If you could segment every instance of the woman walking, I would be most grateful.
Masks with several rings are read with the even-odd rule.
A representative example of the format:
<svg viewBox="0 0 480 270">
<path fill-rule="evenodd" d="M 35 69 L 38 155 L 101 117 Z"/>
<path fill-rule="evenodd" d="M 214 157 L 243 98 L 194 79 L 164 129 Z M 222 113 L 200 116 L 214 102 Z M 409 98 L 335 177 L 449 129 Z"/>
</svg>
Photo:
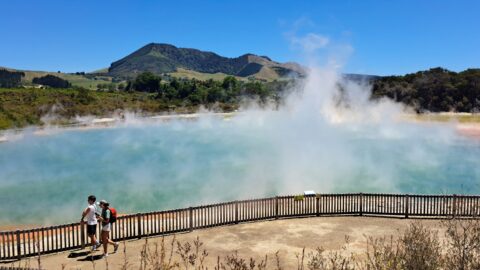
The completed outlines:
<svg viewBox="0 0 480 270">
<path fill-rule="evenodd" d="M 119 246 L 119 244 L 114 242 L 111 240 L 109 235 L 111 230 L 111 225 L 110 221 L 112 214 L 109 208 L 109 204 L 106 200 L 101 200 L 100 203 L 100 207 L 102 208 L 102 212 L 100 217 L 99 218 L 99 219 L 102 223 L 101 241 L 103 245 L 104 249 L 104 256 L 107 257 L 108 255 L 108 244 L 110 244 L 114 246 L 114 252 L 116 252 Z"/>
</svg>

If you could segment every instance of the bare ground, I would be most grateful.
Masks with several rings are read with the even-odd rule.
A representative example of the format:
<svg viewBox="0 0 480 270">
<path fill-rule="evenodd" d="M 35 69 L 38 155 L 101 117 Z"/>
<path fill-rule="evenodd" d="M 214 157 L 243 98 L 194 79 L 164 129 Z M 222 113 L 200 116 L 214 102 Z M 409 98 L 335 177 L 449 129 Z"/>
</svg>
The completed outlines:
<svg viewBox="0 0 480 270">
<path fill-rule="evenodd" d="M 209 269 L 213 269 L 216 264 L 217 256 L 223 257 L 236 251 L 243 257 L 248 258 L 253 257 L 258 261 L 268 255 L 268 265 L 274 266 L 274 253 L 278 250 L 284 269 L 296 269 L 296 260 L 295 253 L 300 252 L 303 247 L 312 250 L 319 246 L 329 250 L 340 250 L 345 244 L 345 236 L 349 237 L 349 243 L 346 247 L 347 252 L 361 255 L 365 252 L 367 235 L 376 237 L 396 235 L 412 222 L 421 222 L 427 226 L 441 231 L 439 221 L 435 220 L 421 220 L 369 217 L 314 217 L 312 218 L 275 220 L 198 230 L 190 233 L 176 234 L 176 239 L 182 242 L 189 241 L 191 242 L 198 236 L 203 243 L 209 254 L 206 260 Z M 103 257 L 95 261 L 95 265 L 90 261 L 82 261 L 91 256 L 86 249 L 43 256 L 41 260 L 43 269 L 62 269 L 62 263 L 66 269 L 106 269 L 106 261 Z M 111 254 L 108 258 L 108 269 L 120 269 L 126 255 L 129 265 L 129 269 L 139 269 L 140 261 L 140 253 L 146 239 L 126 241 L 126 251 L 125 255 L 121 247 L 116 254 Z M 36 257 L 17 262 L 14 264 L 37 266 Z M 152 245 L 161 241 L 162 237 L 152 237 L 147 240 Z M 174 236 L 166 236 L 165 241 L 169 244 Z M 92 255 L 101 255 L 103 251 L 97 251 Z"/>
</svg>

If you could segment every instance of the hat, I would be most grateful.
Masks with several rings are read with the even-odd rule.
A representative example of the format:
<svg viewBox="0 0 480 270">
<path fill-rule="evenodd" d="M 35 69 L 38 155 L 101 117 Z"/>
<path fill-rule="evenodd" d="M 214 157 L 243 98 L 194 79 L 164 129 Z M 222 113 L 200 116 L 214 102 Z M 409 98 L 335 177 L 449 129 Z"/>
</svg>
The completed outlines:
<svg viewBox="0 0 480 270">
<path fill-rule="evenodd" d="M 109 203 L 105 200 L 101 200 L 100 203 L 101 204 L 107 205 L 108 207 Z"/>
</svg>

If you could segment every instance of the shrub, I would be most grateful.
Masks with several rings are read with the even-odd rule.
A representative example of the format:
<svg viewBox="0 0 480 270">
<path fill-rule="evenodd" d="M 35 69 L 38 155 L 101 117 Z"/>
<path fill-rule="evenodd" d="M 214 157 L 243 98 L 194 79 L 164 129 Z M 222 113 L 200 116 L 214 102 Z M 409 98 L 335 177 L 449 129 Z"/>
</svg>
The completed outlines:
<svg viewBox="0 0 480 270">
<path fill-rule="evenodd" d="M 303 201 L 304 199 L 304 195 L 295 195 L 294 197 L 294 201 Z"/>
<path fill-rule="evenodd" d="M 445 261 L 447 269 L 458 270 L 480 269 L 480 220 L 476 219 L 466 220 L 461 221 L 457 220 L 449 220 L 444 222 L 444 226 L 446 229 L 446 243 L 447 249 Z"/>
<path fill-rule="evenodd" d="M 46 75 L 46 76 L 34 78 L 32 81 L 35 84 L 45 85 L 54 88 L 70 88 L 71 86 L 70 82 L 66 80 L 60 78 L 56 76 L 50 75 Z"/>
</svg>

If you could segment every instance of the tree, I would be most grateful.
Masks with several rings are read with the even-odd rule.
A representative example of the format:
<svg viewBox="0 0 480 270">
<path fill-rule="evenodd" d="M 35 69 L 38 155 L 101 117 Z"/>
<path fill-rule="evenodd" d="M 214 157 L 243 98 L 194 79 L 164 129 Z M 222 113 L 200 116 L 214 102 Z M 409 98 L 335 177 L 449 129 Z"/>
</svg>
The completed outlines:
<svg viewBox="0 0 480 270">
<path fill-rule="evenodd" d="M 133 91 L 133 85 L 131 81 L 128 81 L 126 86 L 125 87 L 125 91 L 129 92 Z"/>
<path fill-rule="evenodd" d="M 94 99 L 95 98 L 90 95 L 90 91 L 87 89 L 81 87 L 77 89 L 77 92 L 75 96 L 76 101 L 84 105 L 87 105 L 93 101 Z"/>
<path fill-rule="evenodd" d="M 173 87 L 169 84 L 165 84 L 165 85 L 160 88 L 162 88 L 161 92 L 162 96 L 159 95 L 159 97 L 161 97 L 163 96 L 169 100 L 173 100 L 178 98 L 178 90 L 174 87 Z"/>
<path fill-rule="evenodd" d="M 459 73 L 454 72 L 441 68 L 433 68 L 429 70 L 421 71 L 403 76 L 389 76 L 377 78 L 373 83 L 372 98 L 379 98 L 384 96 L 413 107 L 416 111 L 421 112 L 427 111 L 434 112 L 446 111 L 469 112 L 473 112 L 478 111 L 480 105 L 477 100 L 480 95 L 480 69 L 469 69 Z"/>
<path fill-rule="evenodd" d="M 150 72 L 144 72 L 138 75 L 133 83 L 133 88 L 138 91 L 147 92 L 157 92 L 160 88 L 160 86 L 161 78 Z"/>
<path fill-rule="evenodd" d="M 220 102 L 224 100 L 225 98 L 225 91 L 223 88 L 214 86 L 215 87 L 210 88 L 208 92 L 207 99 L 207 100 L 209 103 Z"/>
<path fill-rule="evenodd" d="M 238 87 L 238 81 L 235 77 L 231 76 L 226 76 L 228 77 L 225 77 L 222 83 L 222 87 L 226 90 L 231 90 Z"/>
<path fill-rule="evenodd" d="M 253 82 L 250 82 L 246 83 L 244 87 L 245 87 L 244 92 L 247 96 L 257 98 L 259 98 L 262 103 L 265 103 L 270 93 L 266 87 L 265 86 L 265 85 L 257 81 Z"/>
<path fill-rule="evenodd" d="M 26 75 L 22 72 L 9 71 L 5 69 L 0 69 L 0 87 L 4 87 L 8 88 L 17 87 L 20 85 L 22 77 Z"/>
<path fill-rule="evenodd" d="M 70 88 L 72 84 L 68 81 L 52 75 L 46 75 L 46 76 L 34 78 L 32 81 L 34 84 L 38 84 L 48 86 L 54 88 Z"/>
</svg>

